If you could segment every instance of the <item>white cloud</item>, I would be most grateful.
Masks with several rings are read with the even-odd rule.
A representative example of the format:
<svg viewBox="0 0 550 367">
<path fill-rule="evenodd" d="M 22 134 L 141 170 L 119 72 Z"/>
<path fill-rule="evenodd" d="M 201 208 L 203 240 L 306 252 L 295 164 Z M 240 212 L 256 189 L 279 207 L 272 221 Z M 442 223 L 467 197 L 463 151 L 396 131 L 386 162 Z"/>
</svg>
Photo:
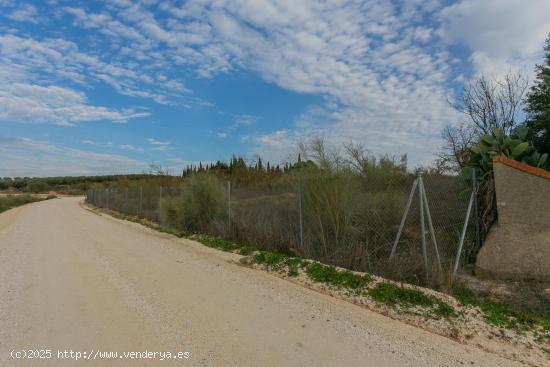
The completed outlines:
<svg viewBox="0 0 550 367">
<path fill-rule="evenodd" d="M 20 137 L 12 137 L 0 135 L 0 154 L 3 158 L 0 162 L 0 176 L 39 176 L 88 175 L 115 174 L 138 173 L 146 171 L 148 166 L 145 162 L 140 161 L 121 155 L 96 153 L 83 150 L 64 147 L 46 142 L 42 142 Z"/>
<path fill-rule="evenodd" d="M 258 119 L 258 117 L 251 115 L 246 114 L 244 115 L 239 115 L 235 116 L 234 121 L 235 124 L 237 125 L 241 125 L 248 126 L 254 124 Z"/>
<path fill-rule="evenodd" d="M 165 146 L 170 145 L 170 142 L 166 141 L 162 141 L 152 138 L 148 138 L 147 141 L 152 145 Z"/>
<path fill-rule="evenodd" d="M 438 145 L 441 127 L 458 119 L 446 101 L 451 93 L 449 82 L 463 79 L 453 68 L 457 59 L 449 53 L 449 44 L 464 44 L 470 51 L 469 60 L 477 70 L 498 73 L 505 69 L 528 64 L 531 70 L 549 28 L 550 3 L 545 0 L 530 0 L 526 3 L 512 0 L 462 0 L 445 8 L 439 0 L 422 1 L 350 0 L 326 1 L 265 0 L 259 1 L 231 0 L 201 0 L 182 3 L 170 0 L 141 2 L 118 0 L 109 3 L 101 10 L 70 7 L 63 8 L 78 27 L 93 31 L 93 42 L 104 43 L 101 54 L 81 50 L 77 44 L 59 39 L 34 39 L 17 35 L 0 36 L 0 75 L 13 84 L 44 85 L 39 77 L 81 84 L 106 83 L 123 95 L 151 99 L 161 104 L 209 105 L 188 91 L 183 80 L 188 74 L 209 77 L 238 70 L 247 70 L 278 86 L 295 92 L 321 95 L 325 99 L 316 106 L 311 106 L 286 129 L 246 136 L 245 140 L 256 144 L 254 151 L 274 155 L 291 141 L 318 134 L 338 142 L 358 139 L 375 152 L 410 153 L 413 164 L 430 160 Z M 61 122 L 77 121 L 79 116 L 90 119 L 96 116 L 134 116 L 137 111 L 105 110 L 84 104 L 87 108 L 79 113 L 73 111 L 61 118 Z M 245 125 L 255 120 L 233 117 L 221 134 L 231 134 L 237 125 Z M 168 145 L 150 143 L 150 147 L 159 150 L 168 150 Z M 46 109 L 45 114 L 52 120 L 59 114 Z M 12 115 L 21 111 L 12 107 Z"/>
<path fill-rule="evenodd" d="M 37 11 L 36 7 L 32 5 L 28 4 L 21 4 L 18 8 L 9 13 L 8 18 L 18 21 L 25 22 L 38 23 Z"/>
<path fill-rule="evenodd" d="M 49 123 L 69 125 L 82 121 L 110 120 L 116 122 L 125 122 L 130 119 L 147 116 L 150 112 L 131 109 L 116 109 L 99 106 L 90 105 L 84 93 L 71 88 L 54 85 L 58 79 L 68 79 L 77 83 L 83 83 L 87 68 L 97 72 L 97 77 L 111 82 L 123 90 L 124 86 L 105 73 L 135 77 L 125 69 L 101 63 L 97 58 L 78 52 L 76 44 L 59 39 L 50 39 L 42 42 L 12 35 L 1 35 L 0 43 L 0 119 L 5 121 Z"/>
<path fill-rule="evenodd" d="M 247 137 L 247 141 L 257 142 L 254 151 L 273 156 L 286 146 L 285 140 L 320 134 L 336 142 L 354 140 L 365 142 L 370 149 L 381 152 L 400 152 L 407 148 L 414 163 L 425 162 L 431 159 L 442 127 L 457 118 L 447 104 L 448 91 L 445 85 L 451 74 L 448 54 L 430 41 L 433 31 L 427 26 L 429 13 L 438 8 L 432 3 L 410 3 L 401 7 L 386 1 L 372 1 L 368 3 L 356 1 L 326 2 L 265 1 L 261 2 L 231 1 L 219 1 L 205 6 L 187 17 L 195 17 L 197 13 L 211 25 L 212 44 L 220 48 L 217 59 L 254 71 L 264 79 L 291 91 L 320 94 L 326 98 L 324 104 L 305 113 L 283 134 L 279 131 Z M 207 75 L 225 70 L 209 69 Z M 312 110 L 322 111 L 322 114 L 309 114 Z"/>
<path fill-rule="evenodd" d="M 72 125 L 77 122 L 88 121 L 108 120 L 116 122 L 125 122 L 130 119 L 149 115 L 149 112 L 138 112 L 131 110 L 120 111 L 99 106 L 92 106 L 87 103 L 85 94 L 68 88 L 54 86 L 44 87 L 37 85 L 18 83 L 3 85 L 0 81 L 0 121 L 47 123 L 63 125 Z"/>
<path fill-rule="evenodd" d="M 507 0 L 487 0 L 483 1 L 469 0 L 462 0 L 441 10 L 442 28 L 438 31 L 447 42 L 461 44 L 469 48 L 472 54 L 470 59 L 477 72 L 495 75 L 501 74 L 512 68 L 524 69 L 529 75 L 542 52 L 544 41 L 550 31 L 550 2 L 546 0 L 529 0 L 525 1 Z"/>
<path fill-rule="evenodd" d="M 148 68 L 142 68 L 130 60 L 118 61 L 114 58 L 109 62 L 102 61 L 101 56 L 80 52 L 78 44 L 60 39 L 50 39 L 40 40 L 8 34 L 0 35 L 0 76 L 5 76 L 0 82 L 0 86 L 16 82 L 21 82 L 40 85 L 47 85 L 69 82 L 85 87 L 96 84 L 104 83 L 109 85 L 122 95 L 151 99 L 161 104 L 170 104 L 199 102 L 197 97 L 188 97 L 189 92 L 180 80 L 167 80 L 163 83 L 158 83 L 154 77 L 150 75 Z M 162 67 L 164 63 L 160 62 L 157 66 Z"/>
<path fill-rule="evenodd" d="M 363 141 L 373 150 L 391 151 L 404 148 L 402 142 L 412 137 L 417 140 L 406 146 L 415 162 L 430 160 L 435 147 L 427 144 L 437 138 L 442 127 L 457 118 L 446 103 L 449 92 L 445 84 L 452 77 L 448 52 L 432 40 L 438 35 L 434 32 L 433 14 L 441 9 L 437 1 L 410 1 L 399 4 L 380 0 L 367 2 L 351 0 L 334 2 L 271 0 L 258 2 L 217 0 L 188 3 L 181 7 L 170 1 L 164 1 L 160 7 L 169 17 L 159 17 L 151 7 L 129 2 L 115 2 L 108 14 L 69 10 L 82 27 L 107 27 L 110 22 L 116 21 L 138 31 L 143 38 L 130 40 L 131 47 L 123 48 L 126 55 L 135 59 L 194 71 L 204 78 L 242 68 L 254 72 L 266 81 L 296 92 L 321 94 L 326 99 L 318 108 L 324 115 L 304 113 L 288 130 L 291 136 L 304 136 L 316 132 L 340 140 L 352 139 Z M 150 92 L 133 90 L 125 93 L 144 96 Z M 176 83 L 163 83 L 176 91 L 179 87 Z M 235 128 L 230 126 L 221 134 L 228 134 Z M 259 134 L 256 141 L 261 145 L 263 134 Z M 243 119 L 235 125 L 254 121 Z M 382 142 L 379 136 L 384 136 L 387 142 Z"/>
<path fill-rule="evenodd" d="M 108 13 L 87 13 L 83 8 L 65 7 L 64 10 L 75 17 L 75 24 L 87 29 L 95 29 L 104 34 L 111 37 L 121 37 L 134 40 L 141 42 L 146 42 L 146 39 L 134 28 L 126 25 L 117 20 L 113 19 Z"/>
<path fill-rule="evenodd" d="M 165 152 L 163 151 L 168 151 L 170 148 L 170 142 L 168 141 L 162 141 L 152 138 L 148 138 L 147 140 L 152 147 L 151 150 L 160 151 Z"/>
</svg>

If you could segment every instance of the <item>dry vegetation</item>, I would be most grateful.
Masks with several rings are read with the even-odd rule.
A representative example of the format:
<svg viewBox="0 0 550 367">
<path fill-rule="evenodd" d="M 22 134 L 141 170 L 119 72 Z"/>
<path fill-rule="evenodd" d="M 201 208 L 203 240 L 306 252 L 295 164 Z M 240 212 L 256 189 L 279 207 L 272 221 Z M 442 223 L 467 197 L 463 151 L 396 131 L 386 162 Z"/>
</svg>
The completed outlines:
<svg viewBox="0 0 550 367">
<path fill-rule="evenodd" d="M 465 187 L 456 177 L 446 176 L 431 172 L 423 172 L 431 207 L 444 272 L 439 272 L 432 244 L 428 249 L 428 278 L 423 261 L 417 199 L 415 200 L 398 247 L 397 255 L 390 261 L 389 256 L 413 181 L 417 174 L 406 171 L 406 158 L 374 157 L 359 146 L 346 146 L 344 155 L 328 149 L 318 140 L 303 148 L 300 161 L 283 168 L 264 166 L 260 159 L 253 166 L 246 166 L 242 159 L 234 159 L 230 165 L 219 164 L 188 170 L 182 181 L 160 177 L 137 181 L 123 181 L 109 187 L 99 186 L 88 193 L 88 201 L 96 205 L 110 208 L 150 220 L 177 231 L 208 234 L 249 245 L 255 248 L 308 258 L 358 271 L 365 271 L 397 280 L 436 287 L 446 286 L 447 272 L 455 256 L 460 230 L 463 224 L 467 197 L 462 192 Z M 466 250 L 474 252 L 470 235 Z M 231 193 L 227 187 L 231 181 Z"/>
<path fill-rule="evenodd" d="M 45 199 L 42 197 L 30 195 L 7 195 L 5 196 L 0 196 L 0 213 L 15 207 L 20 206 L 25 204 L 40 201 Z"/>
</svg>

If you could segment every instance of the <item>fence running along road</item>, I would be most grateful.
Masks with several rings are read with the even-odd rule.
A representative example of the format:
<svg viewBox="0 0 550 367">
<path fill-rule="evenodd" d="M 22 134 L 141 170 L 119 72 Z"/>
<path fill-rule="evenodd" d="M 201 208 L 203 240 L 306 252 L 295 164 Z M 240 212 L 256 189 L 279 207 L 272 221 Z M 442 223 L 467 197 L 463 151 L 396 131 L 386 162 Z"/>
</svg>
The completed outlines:
<svg viewBox="0 0 550 367">
<path fill-rule="evenodd" d="M 201 187 L 201 181 L 188 185 L 161 186 L 150 183 L 136 183 L 121 187 L 97 188 L 88 191 L 86 200 L 91 204 L 157 222 L 164 226 L 183 231 L 204 233 L 219 236 L 270 251 L 281 251 L 360 271 L 366 271 L 392 279 L 427 286 L 449 285 L 460 267 L 472 263 L 480 246 L 475 185 L 469 186 L 455 177 L 436 175 L 414 176 L 406 175 L 357 182 L 350 178 L 304 178 L 294 181 L 283 181 L 267 185 L 245 185 L 212 179 Z"/>
</svg>

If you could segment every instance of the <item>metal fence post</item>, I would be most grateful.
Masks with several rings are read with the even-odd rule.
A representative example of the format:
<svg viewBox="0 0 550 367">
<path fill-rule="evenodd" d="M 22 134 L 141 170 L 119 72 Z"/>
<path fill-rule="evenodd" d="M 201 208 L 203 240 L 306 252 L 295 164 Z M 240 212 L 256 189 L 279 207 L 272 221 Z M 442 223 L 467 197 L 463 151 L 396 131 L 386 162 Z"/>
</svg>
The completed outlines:
<svg viewBox="0 0 550 367">
<path fill-rule="evenodd" d="M 228 214 L 228 230 L 230 234 L 231 232 L 231 193 L 232 195 L 231 188 L 231 181 L 229 180 L 227 181 L 228 193 L 228 208 L 227 206 Z"/>
<path fill-rule="evenodd" d="M 451 282 L 454 281 L 459 264 L 462 250 L 464 242 L 467 229 L 470 216 L 472 209 L 474 198 L 474 192 L 472 192 L 469 202 L 465 220 L 462 232 L 460 238 L 459 245 L 457 253 L 455 260 L 453 271 L 451 279 Z"/>
<path fill-rule="evenodd" d="M 164 187 L 160 186 L 159 191 L 159 196 L 158 213 L 158 222 L 161 223 L 162 198 L 163 188 Z"/>
<path fill-rule="evenodd" d="M 422 197 L 423 197 L 426 214 L 428 220 L 428 224 L 431 235 L 432 240 L 436 257 L 438 264 L 438 269 L 441 275 L 442 269 L 441 261 L 436 238 L 433 224 L 426 193 L 424 184 L 422 178 L 420 178 L 420 189 Z"/>
<path fill-rule="evenodd" d="M 420 173 L 418 179 L 420 184 L 419 195 L 420 217 L 421 225 L 421 229 L 422 251 L 425 268 L 426 274 L 426 282 L 427 284 L 429 279 L 428 268 L 428 263 L 427 250 L 425 234 L 425 227 L 424 208 L 424 204 L 422 194 L 422 179 Z"/>
<path fill-rule="evenodd" d="M 480 223 L 479 210 L 478 203 L 477 180 L 477 176 L 475 167 L 472 167 L 472 188 L 474 195 L 474 209 L 476 237 L 476 249 L 479 249 L 481 246 Z"/>
<path fill-rule="evenodd" d="M 402 218 L 400 224 L 390 255 L 390 260 L 395 255 L 396 249 L 403 230 L 412 202 L 416 188 L 418 184 L 418 179 L 415 179 L 412 186 L 408 199 L 404 213 Z"/>
<path fill-rule="evenodd" d="M 303 223 L 302 202 L 302 182 L 300 179 L 299 184 L 298 196 L 299 216 L 299 227 L 300 243 L 300 247 L 302 251 L 303 249 Z"/>
<path fill-rule="evenodd" d="M 124 210 L 127 215 L 129 213 L 128 206 L 128 188 L 125 188 L 125 199 Z"/>
<path fill-rule="evenodd" d="M 143 188 L 141 184 L 140 186 L 139 201 L 138 212 L 138 216 L 139 218 L 142 214 L 142 210 L 143 192 Z"/>
</svg>

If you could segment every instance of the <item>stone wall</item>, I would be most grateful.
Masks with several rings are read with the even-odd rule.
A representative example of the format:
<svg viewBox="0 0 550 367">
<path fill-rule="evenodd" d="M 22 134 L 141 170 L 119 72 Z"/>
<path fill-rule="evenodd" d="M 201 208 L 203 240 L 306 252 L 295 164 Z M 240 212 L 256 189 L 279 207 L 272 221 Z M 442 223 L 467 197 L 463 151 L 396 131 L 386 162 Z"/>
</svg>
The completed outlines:
<svg viewBox="0 0 550 367">
<path fill-rule="evenodd" d="M 532 167 L 499 155 L 493 159 L 498 216 L 498 223 L 492 227 L 486 240 L 478 255 L 476 265 L 476 275 L 487 278 L 519 280 L 531 280 L 550 281 L 550 172 Z"/>
</svg>

